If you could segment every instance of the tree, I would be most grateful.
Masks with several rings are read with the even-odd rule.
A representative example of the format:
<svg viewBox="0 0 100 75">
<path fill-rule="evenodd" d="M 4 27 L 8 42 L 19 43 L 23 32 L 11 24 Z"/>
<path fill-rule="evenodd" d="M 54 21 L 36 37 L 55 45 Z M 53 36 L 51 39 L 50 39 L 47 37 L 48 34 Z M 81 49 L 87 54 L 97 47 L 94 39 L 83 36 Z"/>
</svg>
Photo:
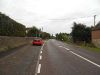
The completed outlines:
<svg viewBox="0 0 100 75">
<path fill-rule="evenodd" d="M 15 21 L 4 14 L 0 13 L 0 36 L 25 36 L 26 34 L 26 30 L 25 26 Z"/>
<path fill-rule="evenodd" d="M 84 36 L 84 40 L 86 43 L 90 43 L 91 41 L 91 33 L 92 29 L 91 31 L 92 28 L 88 27 L 86 27 L 84 31 L 84 32 L 83 36 L 84 34 L 83 38 Z"/>
<path fill-rule="evenodd" d="M 56 39 L 59 40 L 64 41 L 68 41 L 69 37 L 69 34 L 65 33 L 57 33 L 56 35 Z"/>
<path fill-rule="evenodd" d="M 78 24 L 74 22 L 73 26 L 74 25 L 72 28 L 72 33 L 71 31 L 72 38 L 74 43 L 78 42 L 82 42 L 83 41 L 88 43 L 91 42 L 91 28 L 90 27 L 86 27 L 86 25 L 80 23 Z"/>
<path fill-rule="evenodd" d="M 50 34 L 46 32 L 42 32 L 42 34 L 41 34 L 43 39 L 48 39 L 52 36 Z"/>
<path fill-rule="evenodd" d="M 40 30 L 34 26 L 31 28 L 30 29 L 27 34 L 27 36 L 33 37 L 31 36 L 35 37 L 39 36 L 41 34 L 41 30 Z"/>
</svg>

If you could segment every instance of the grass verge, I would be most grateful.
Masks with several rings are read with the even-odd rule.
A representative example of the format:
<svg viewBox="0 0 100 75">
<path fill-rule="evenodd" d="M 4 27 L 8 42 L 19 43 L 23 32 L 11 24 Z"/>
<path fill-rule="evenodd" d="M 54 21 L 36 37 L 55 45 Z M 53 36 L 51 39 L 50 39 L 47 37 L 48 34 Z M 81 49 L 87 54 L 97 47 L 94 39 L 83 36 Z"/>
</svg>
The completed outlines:
<svg viewBox="0 0 100 75">
<path fill-rule="evenodd" d="M 70 42 L 66 42 L 69 44 L 83 48 L 94 52 L 100 52 L 100 48 L 98 48 L 95 46 L 93 45 L 95 44 L 90 43 L 92 44 L 87 44 L 85 45 L 81 43 L 82 44 L 77 44 Z"/>
<path fill-rule="evenodd" d="M 21 44 L 9 45 L 11 46 L 0 47 L 0 53 L 8 52 L 9 51 L 15 48 L 25 45 L 27 43 L 19 43 Z"/>
<path fill-rule="evenodd" d="M 100 52 L 100 48 L 94 47 L 82 46 L 79 47 L 84 48 L 88 50 L 90 50 L 96 52 Z"/>
</svg>

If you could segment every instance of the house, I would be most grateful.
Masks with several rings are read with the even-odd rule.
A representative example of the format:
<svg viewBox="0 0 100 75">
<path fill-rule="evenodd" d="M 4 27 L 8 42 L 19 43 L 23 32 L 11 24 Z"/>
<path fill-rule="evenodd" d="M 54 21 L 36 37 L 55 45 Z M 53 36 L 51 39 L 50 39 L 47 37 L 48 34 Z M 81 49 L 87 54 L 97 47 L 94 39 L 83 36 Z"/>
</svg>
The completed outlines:
<svg viewBox="0 0 100 75">
<path fill-rule="evenodd" d="M 100 48 L 100 21 L 92 30 L 92 42 L 95 46 Z"/>
</svg>

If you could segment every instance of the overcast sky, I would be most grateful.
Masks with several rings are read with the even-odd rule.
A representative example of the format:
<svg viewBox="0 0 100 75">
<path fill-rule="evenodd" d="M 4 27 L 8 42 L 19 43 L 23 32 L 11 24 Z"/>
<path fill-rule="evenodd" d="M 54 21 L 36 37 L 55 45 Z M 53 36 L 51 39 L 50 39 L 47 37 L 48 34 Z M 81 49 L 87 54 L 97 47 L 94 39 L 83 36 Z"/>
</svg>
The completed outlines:
<svg viewBox="0 0 100 75">
<path fill-rule="evenodd" d="M 43 26 L 43 30 L 52 34 L 58 33 L 61 32 L 65 32 L 69 33 L 71 32 L 71 28 L 73 25 L 73 23 L 74 21 L 78 23 L 83 23 L 87 25 L 88 26 L 94 25 L 93 24 L 93 16 L 96 15 L 97 15 L 96 20 L 96 22 L 100 21 L 100 0 L 0 0 L 0 12 L 1 12 L 9 16 L 15 20 L 23 24 L 27 27 L 30 27 L 35 26 L 39 28 L 42 28 Z"/>
</svg>

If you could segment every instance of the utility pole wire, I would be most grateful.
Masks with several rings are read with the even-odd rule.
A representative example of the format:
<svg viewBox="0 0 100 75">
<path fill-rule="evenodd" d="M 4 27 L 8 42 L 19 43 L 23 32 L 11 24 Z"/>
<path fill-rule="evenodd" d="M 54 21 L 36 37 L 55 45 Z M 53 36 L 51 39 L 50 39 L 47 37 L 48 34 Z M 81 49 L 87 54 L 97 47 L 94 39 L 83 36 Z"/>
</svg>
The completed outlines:
<svg viewBox="0 0 100 75">
<path fill-rule="evenodd" d="M 68 18 L 56 19 L 47 19 L 50 20 L 55 20 L 59 21 L 62 20 L 60 21 L 65 20 L 69 20 L 80 19 L 88 18 L 92 18 L 92 16 L 88 16 L 84 17 L 77 17 L 69 18 L 68 16 Z M 94 15 L 96 18 L 96 16 L 100 16 L 100 15 Z"/>
</svg>

